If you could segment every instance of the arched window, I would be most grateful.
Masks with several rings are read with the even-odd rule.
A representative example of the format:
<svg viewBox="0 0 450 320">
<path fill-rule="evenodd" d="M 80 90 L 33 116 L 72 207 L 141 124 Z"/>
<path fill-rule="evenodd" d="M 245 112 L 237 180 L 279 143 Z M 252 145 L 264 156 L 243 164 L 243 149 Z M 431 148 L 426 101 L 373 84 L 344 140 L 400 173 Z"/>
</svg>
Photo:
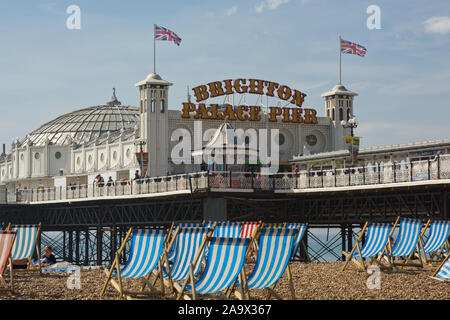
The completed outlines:
<svg viewBox="0 0 450 320">
<path fill-rule="evenodd" d="M 161 100 L 161 104 L 160 108 L 161 106 L 160 112 L 163 113 L 165 112 L 165 100 Z"/>
<path fill-rule="evenodd" d="M 332 109 L 332 119 L 334 122 L 335 118 L 335 109 Z"/>
<path fill-rule="evenodd" d="M 156 108 L 156 100 L 152 100 L 152 106 L 151 110 L 152 108 L 151 112 L 155 112 Z"/>
<path fill-rule="evenodd" d="M 347 109 L 347 122 L 350 118 L 350 109 Z"/>
<path fill-rule="evenodd" d="M 339 121 L 342 121 L 343 119 L 343 110 L 341 107 L 339 110 Z"/>
<path fill-rule="evenodd" d="M 327 107 L 327 117 L 331 116 L 330 115 L 329 109 Z"/>
</svg>

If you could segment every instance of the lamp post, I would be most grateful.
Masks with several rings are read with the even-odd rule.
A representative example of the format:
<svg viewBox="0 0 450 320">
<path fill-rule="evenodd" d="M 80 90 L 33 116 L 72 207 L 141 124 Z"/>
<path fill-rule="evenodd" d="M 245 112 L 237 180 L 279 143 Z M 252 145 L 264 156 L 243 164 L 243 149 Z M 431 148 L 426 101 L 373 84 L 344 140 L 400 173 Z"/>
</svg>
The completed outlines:
<svg viewBox="0 0 450 320">
<path fill-rule="evenodd" d="M 354 116 L 352 114 L 352 116 L 348 121 L 344 120 L 341 121 L 341 126 L 342 124 L 343 128 L 350 128 L 351 130 L 351 139 L 352 137 L 351 146 L 351 164 L 352 168 L 354 164 L 353 145 L 354 129 L 355 128 L 358 126 L 358 122 Z"/>
</svg>

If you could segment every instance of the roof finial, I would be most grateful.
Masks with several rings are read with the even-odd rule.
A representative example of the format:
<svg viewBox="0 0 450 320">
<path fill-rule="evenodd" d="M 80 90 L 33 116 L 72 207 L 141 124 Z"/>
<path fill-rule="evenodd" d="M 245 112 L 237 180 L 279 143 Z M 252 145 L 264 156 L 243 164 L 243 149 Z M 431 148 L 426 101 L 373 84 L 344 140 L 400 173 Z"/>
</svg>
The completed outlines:
<svg viewBox="0 0 450 320">
<path fill-rule="evenodd" d="M 107 102 L 107 105 L 113 106 L 114 105 L 121 105 L 121 102 L 117 100 L 117 98 L 115 93 L 115 89 L 113 86 L 112 91 L 112 95 L 111 99 Z"/>
</svg>

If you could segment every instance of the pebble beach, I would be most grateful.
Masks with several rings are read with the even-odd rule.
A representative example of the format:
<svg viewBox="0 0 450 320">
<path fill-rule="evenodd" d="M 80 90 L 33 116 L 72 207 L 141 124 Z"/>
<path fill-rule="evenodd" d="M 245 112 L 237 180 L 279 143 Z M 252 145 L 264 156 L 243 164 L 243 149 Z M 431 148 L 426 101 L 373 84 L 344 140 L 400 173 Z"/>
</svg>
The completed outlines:
<svg viewBox="0 0 450 320">
<path fill-rule="evenodd" d="M 426 266 L 422 269 L 414 269 L 410 268 L 391 272 L 381 272 L 380 284 L 379 289 L 368 289 L 366 284 L 370 275 L 350 264 L 346 271 L 341 271 L 343 262 L 313 263 L 292 262 L 291 267 L 292 276 L 297 300 L 450 300 L 450 283 L 441 282 L 430 278 L 437 266 Z M 100 293 L 106 278 L 103 268 L 94 270 L 84 270 L 80 272 L 79 289 L 69 277 L 75 273 L 63 272 L 49 272 L 40 274 L 36 272 L 14 274 L 14 294 L 0 293 L 0 300 L 117 300 L 122 299 L 112 285 L 109 285 L 105 295 L 101 298 Z M 285 273 L 274 290 L 284 299 L 290 299 L 289 283 Z M 141 286 L 141 281 L 123 279 L 123 285 L 126 290 L 138 291 Z M 251 299 L 264 300 L 267 293 L 263 290 L 251 290 Z M 166 288 L 166 295 L 150 294 L 146 299 L 175 299 L 175 295 L 169 295 Z M 221 298 L 217 295 L 207 297 L 199 296 L 200 299 Z M 250 263 L 246 268 L 246 272 L 250 273 L 253 267 Z M 3 275 L 9 284 L 9 273 Z"/>
</svg>

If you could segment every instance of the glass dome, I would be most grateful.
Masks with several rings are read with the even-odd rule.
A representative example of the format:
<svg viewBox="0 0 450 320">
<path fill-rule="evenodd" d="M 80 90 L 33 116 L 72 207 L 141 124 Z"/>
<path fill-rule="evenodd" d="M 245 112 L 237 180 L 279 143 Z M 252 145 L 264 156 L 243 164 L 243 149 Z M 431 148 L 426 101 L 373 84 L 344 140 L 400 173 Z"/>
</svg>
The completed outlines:
<svg viewBox="0 0 450 320">
<path fill-rule="evenodd" d="M 139 125 L 139 111 L 137 107 L 129 106 L 123 106 L 118 102 L 100 106 L 94 106 L 69 113 L 61 116 L 43 125 L 29 134 L 22 142 L 22 145 L 29 144 L 40 146 L 44 144 L 48 141 L 50 144 L 57 145 L 67 144 L 69 135 L 75 143 L 81 144 L 95 139 L 107 132 L 113 132 L 123 129 L 127 129 Z"/>
</svg>

